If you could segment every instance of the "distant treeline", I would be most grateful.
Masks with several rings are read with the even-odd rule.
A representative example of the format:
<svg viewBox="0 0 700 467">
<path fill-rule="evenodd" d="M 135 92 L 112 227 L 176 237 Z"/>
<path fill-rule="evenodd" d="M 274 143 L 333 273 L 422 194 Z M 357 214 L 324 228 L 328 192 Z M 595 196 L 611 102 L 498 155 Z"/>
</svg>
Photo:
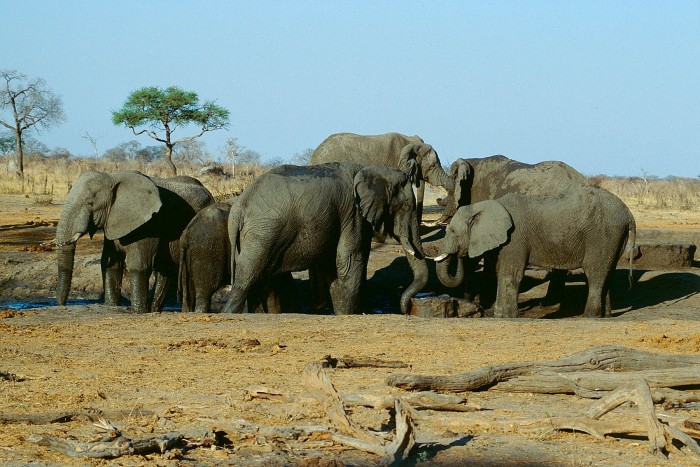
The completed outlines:
<svg viewBox="0 0 700 467">
<path fill-rule="evenodd" d="M 13 177 L 13 157 L 8 154 L 0 157 L 0 194 L 17 194 L 34 195 L 43 202 L 63 199 L 74 181 L 81 173 L 92 170 L 109 172 L 113 171 L 138 170 L 150 176 L 167 177 L 167 168 L 163 159 L 142 157 L 116 158 L 72 157 L 64 153 L 31 158 L 31 163 L 27 164 L 23 181 Z M 639 206 L 657 209 L 700 210 L 700 178 L 670 177 L 660 178 L 643 174 L 642 176 L 628 177 L 597 175 L 588 177 L 593 184 L 611 191 L 631 206 Z M 257 158 L 241 160 L 235 166 L 211 160 L 200 161 L 182 160 L 178 162 L 178 174 L 196 176 L 209 188 L 217 199 L 224 199 L 239 193 L 261 174 L 284 161 L 274 160 L 264 164 Z M 309 149 L 302 156 L 298 155 L 289 161 L 299 164 L 308 160 Z"/>
</svg>

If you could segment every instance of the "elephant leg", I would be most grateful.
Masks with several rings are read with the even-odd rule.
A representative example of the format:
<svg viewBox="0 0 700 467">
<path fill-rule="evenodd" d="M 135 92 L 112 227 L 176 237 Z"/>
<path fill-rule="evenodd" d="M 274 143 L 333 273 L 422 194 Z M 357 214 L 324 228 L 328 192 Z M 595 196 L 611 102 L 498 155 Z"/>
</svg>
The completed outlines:
<svg viewBox="0 0 700 467">
<path fill-rule="evenodd" d="M 563 295 L 566 279 L 567 270 L 553 269 L 549 276 L 549 283 L 546 295 L 541 302 L 541 307 L 555 311 L 560 307 Z"/>
<path fill-rule="evenodd" d="M 118 252 L 114 246 L 113 242 L 105 242 L 104 244 L 101 259 L 101 268 L 103 281 L 104 303 L 110 306 L 119 306 L 121 303 L 121 287 L 123 278 L 124 266 L 124 257 L 123 253 Z"/>
<path fill-rule="evenodd" d="M 611 272 L 600 271 L 599 269 L 595 269 L 589 273 L 584 268 L 588 281 L 588 294 L 583 315 L 590 318 L 598 318 L 608 316 L 611 314 L 609 298 L 609 287 Z"/>
<path fill-rule="evenodd" d="M 481 277 L 481 282 L 478 287 L 479 291 L 479 304 L 485 309 L 489 308 L 493 305 L 497 298 L 497 292 L 499 281 L 496 268 L 498 259 L 496 255 L 488 254 L 484 256 L 484 262 L 483 271 Z M 475 287 L 473 284 L 467 292 L 473 294 L 475 293 Z M 470 265 L 473 272 L 476 262 L 473 262 L 474 266 Z M 470 259 L 470 262 L 475 261 Z M 472 272 L 472 277 L 475 275 Z"/>
<path fill-rule="evenodd" d="M 354 251 L 350 253 L 344 253 L 342 248 L 339 248 L 339 252 L 336 258 L 337 278 L 331 283 L 330 290 L 335 315 L 346 315 L 358 312 L 360 290 L 363 280 L 363 268 L 367 266 L 362 264 L 363 256 L 362 252 L 358 251 Z M 342 247 L 342 239 L 339 246 Z"/>
<path fill-rule="evenodd" d="M 256 240 L 254 238 L 249 244 L 242 248 L 235 261 L 235 272 L 230 294 L 226 304 L 222 311 L 225 313 L 243 313 L 248 296 L 253 287 L 258 287 L 258 283 L 261 279 L 263 269 L 267 261 L 267 252 L 272 250 L 271 246 L 266 243 L 262 243 L 255 245 L 251 244 Z M 254 307 L 248 302 L 248 311 L 253 313 L 261 301 L 261 292 L 256 288 L 251 301 L 255 302 Z"/>
<path fill-rule="evenodd" d="M 329 289 L 330 285 L 327 273 L 318 266 L 313 266 L 309 268 L 310 310 L 313 312 L 323 312 L 329 303 Z"/>
<path fill-rule="evenodd" d="M 518 296 L 520 284 L 524 275 L 525 263 L 521 266 L 516 266 L 508 268 L 503 268 L 504 270 L 498 272 L 498 282 L 496 298 L 494 306 L 494 317 L 501 318 L 516 318 L 518 313 Z"/>
<path fill-rule="evenodd" d="M 131 288 L 131 307 L 134 312 L 139 313 L 143 313 L 148 312 L 148 299 L 149 279 L 151 274 L 151 270 L 134 270 L 129 271 Z"/>
<path fill-rule="evenodd" d="M 168 276 L 159 272 L 156 272 L 156 278 L 154 288 L 154 292 L 151 307 L 151 312 L 162 312 L 167 292 L 172 281 Z"/>
<path fill-rule="evenodd" d="M 291 272 L 276 275 L 272 278 L 271 283 L 272 287 L 271 296 L 274 296 L 279 304 L 277 312 L 298 313 L 301 309 L 294 279 Z"/>
</svg>

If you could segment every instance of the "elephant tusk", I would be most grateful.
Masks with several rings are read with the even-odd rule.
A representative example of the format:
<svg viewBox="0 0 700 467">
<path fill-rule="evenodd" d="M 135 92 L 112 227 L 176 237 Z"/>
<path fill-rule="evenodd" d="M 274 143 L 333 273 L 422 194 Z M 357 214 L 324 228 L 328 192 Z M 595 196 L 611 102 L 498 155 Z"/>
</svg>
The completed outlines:
<svg viewBox="0 0 700 467">
<path fill-rule="evenodd" d="M 414 257 L 416 256 L 416 255 L 414 250 L 410 248 L 407 248 L 405 249 L 406 253 L 407 253 Z"/>
<path fill-rule="evenodd" d="M 447 258 L 448 254 L 443 254 L 436 257 L 430 259 L 432 259 L 436 262 L 440 262 Z"/>
</svg>

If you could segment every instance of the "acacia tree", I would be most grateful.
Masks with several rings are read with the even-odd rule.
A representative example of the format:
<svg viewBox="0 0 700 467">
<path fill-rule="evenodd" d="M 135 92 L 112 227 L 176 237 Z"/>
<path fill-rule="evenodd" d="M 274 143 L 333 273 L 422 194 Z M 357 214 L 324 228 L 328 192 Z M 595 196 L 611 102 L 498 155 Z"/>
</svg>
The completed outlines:
<svg viewBox="0 0 700 467">
<path fill-rule="evenodd" d="M 191 141 L 201 136 L 206 132 L 221 129 L 228 127 L 229 111 L 208 100 L 200 104 L 198 96 L 195 92 L 185 91 L 178 87 L 173 86 L 163 90 L 157 87 L 144 87 L 131 93 L 123 107 L 112 114 L 112 120 L 115 125 L 124 125 L 132 130 L 135 135 L 145 134 L 155 140 L 165 144 L 166 148 L 165 155 L 170 172 L 173 176 L 177 174 L 177 170 L 172 160 L 173 148 L 176 144 Z M 202 129 L 198 134 L 173 140 L 173 134 L 176 129 L 189 125 L 197 125 Z M 137 131 L 137 127 L 149 127 Z"/>
<path fill-rule="evenodd" d="M 39 78 L 29 81 L 27 76 L 15 70 L 0 70 L 0 83 L 2 87 L 0 91 L 0 110 L 4 111 L 10 109 L 12 116 L 8 119 L 0 120 L 0 124 L 14 132 L 17 161 L 17 176 L 24 177 L 24 168 L 23 135 L 26 130 L 34 129 L 38 132 L 42 129 L 48 128 L 65 120 L 65 116 L 62 106 L 61 98 L 50 90 L 43 79 Z"/>
</svg>

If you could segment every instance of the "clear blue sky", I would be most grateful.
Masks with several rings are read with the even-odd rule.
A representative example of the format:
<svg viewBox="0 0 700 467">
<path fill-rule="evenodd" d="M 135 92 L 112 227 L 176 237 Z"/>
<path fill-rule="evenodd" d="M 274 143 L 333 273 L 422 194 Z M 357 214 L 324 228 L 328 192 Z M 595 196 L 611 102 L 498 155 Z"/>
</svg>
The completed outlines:
<svg viewBox="0 0 700 467">
<path fill-rule="evenodd" d="M 63 99 L 67 122 L 36 137 L 51 148 L 64 147 L 76 154 L 91 154 L 92 148 L 82 135 L 86 132 L 97 138 L 100 152 L 134 138 L 147 146 L 156 142 L 111 124 L 111 111 L 120 108 L 131 91 L 144 86 L 180 86 L 231 110 L 231 129 L 204 134 L 202 140 L 215 155 L 230 136 L 263 155 L 263 159 L 284 158 L 319 144 L 328 134 L 345 131 L 368 135 L 393 131 L 419 135 L 436 148 L 445 166 L 458 157 L 483 157 L 499 153 L 530 163 L 544 160 L 561 159 L 586 174 L 699 176 L 700 168 L 700 2 L 694 1 L 321 1 L 18 1 L 1 0 L 0 68 L 16 69 L 32 77 L 42 77 Z"/>
</svg>

